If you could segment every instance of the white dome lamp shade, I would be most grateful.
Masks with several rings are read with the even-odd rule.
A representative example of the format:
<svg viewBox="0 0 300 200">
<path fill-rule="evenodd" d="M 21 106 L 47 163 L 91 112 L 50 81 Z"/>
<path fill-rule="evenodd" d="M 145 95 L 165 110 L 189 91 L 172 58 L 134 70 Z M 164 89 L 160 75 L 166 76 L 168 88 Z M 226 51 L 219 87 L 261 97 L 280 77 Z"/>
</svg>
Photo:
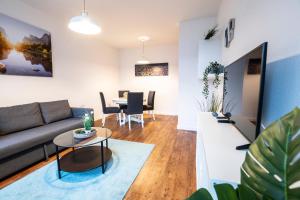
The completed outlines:
<svg viewBox="0 0 300 200">
<path fill-rule="evenodd" d="M 68 25 L 69 29 L 75 32 L 88 35 L 95 35 L 100 33 L 101 32 L 101 28 L 97 25 L 88 17 L 88 13 L 85 8 L 85 0 L 84 1 L 84 9 L 80 16 L 76 16 L 71 18 Z"/>
<path fill-rule="evenodd" d="M 137 61 L 137 64 L 143 65 L 150 64 L 150 61 L 145 57 L 144 52 L 144 47 L 145 49 L 144 44 L 144 43 L 150 39 L 148 36 L 142 36 L 138 38 L 142 43 L 142 54 L 141 59 Z"/>
</svg>

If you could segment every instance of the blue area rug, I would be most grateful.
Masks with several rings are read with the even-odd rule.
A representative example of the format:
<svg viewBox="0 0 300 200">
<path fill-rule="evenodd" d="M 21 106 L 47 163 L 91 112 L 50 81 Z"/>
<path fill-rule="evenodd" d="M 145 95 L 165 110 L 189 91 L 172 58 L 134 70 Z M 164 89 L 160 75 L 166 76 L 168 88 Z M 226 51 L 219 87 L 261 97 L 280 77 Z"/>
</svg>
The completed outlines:
<svg viewBox="0 0 300 200">
<path fill-rule="evenodd" d="M 154 145 L 111 139 L 109 141 L 109 147 L 113 153 L 112 158 L 109 162 L 105 174 L 102 174 L 100 167 L 86 172 L 78 173 L 72 173 L 62 172 L 62 179 L 58 179 L 57 174 L 57 163 L 55 161 L 45 166 L 14 183 L 0 190 L 0 200 L 50 200 L 101 200 L 121 200 L 125 195 L 149 156 L 154 147 Z"/>
</svg>

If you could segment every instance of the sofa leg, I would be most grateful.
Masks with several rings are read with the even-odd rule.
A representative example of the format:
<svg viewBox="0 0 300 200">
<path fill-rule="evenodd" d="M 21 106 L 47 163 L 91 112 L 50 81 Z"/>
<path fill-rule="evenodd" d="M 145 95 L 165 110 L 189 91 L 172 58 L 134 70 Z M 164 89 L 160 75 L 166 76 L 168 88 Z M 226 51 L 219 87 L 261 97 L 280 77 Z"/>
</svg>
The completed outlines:
<svg viewBox="0 0 300 200">
<path fill-rule="evenodd" d="M 45 161 L 48 161 L 49 157 L 47 150 L 47 145 L 45 144 L 44 143 L 43 148 L 45 157 Z"/>
</svg>

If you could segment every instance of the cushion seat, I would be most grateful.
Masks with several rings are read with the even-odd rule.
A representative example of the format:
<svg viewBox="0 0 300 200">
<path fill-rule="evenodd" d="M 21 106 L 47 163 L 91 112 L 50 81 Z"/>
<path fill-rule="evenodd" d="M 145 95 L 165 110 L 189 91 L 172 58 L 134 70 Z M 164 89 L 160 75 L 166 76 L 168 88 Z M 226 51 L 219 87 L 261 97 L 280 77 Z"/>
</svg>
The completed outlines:
<svg viewBox="0 0 300 200">
<path fill-rule="evenodd" d="M 120 108 L 118 107 L 106 107 L 104 114 L 116 113 L 120 113 Z"/>
<path fill-rule="evenodd" d="M 15 133 L 2 136 L 0 136 L 0 159 L 7 157 L 14 154 L 18 153 L 35 146 L 40 145 L 53 140 L 56 136 L 67 131 L 78 128 L 83 127 L 82 118 L 70 118 L 64 120 L 38 127 L 22 131 L 16 132 Z"/>
<path fill-rule="evenodd" d="M 154 109 L 153 106 L 149 105 L 143 105 L 143 110 L 153 110 Z"/>
</svg>

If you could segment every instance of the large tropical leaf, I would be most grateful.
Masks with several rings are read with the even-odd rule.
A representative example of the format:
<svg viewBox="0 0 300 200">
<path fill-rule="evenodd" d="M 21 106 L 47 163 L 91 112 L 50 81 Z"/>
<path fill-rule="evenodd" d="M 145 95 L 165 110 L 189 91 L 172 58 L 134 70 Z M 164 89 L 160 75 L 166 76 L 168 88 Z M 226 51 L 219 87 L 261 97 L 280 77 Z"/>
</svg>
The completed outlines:
<svg viewBox="0 0 300 200">
<path fill-rule="evenodd" d="M 213 200 L 213 199 L 209 192 L 207 192 L 209 191 L 203 188 L 202 188 L 200 189 L 195 192 L 188 198 L 186 199 L 189 200 Z"/>
<path fill-rule="evenodd" d="M 218 184 L 214 186 L 219 200 L 300 200 L 300 108 L 295 108 L 294 110 L 272 124 L 265 130 L 262 133 L 250 147 L 245 160 L 241 168 L 241 183 L 236 190 L 228 184 Z M 211 196 L 208 196 L 206 189 L 201 189 L 194 193 L 194 198 L 188 200 L 211 200 Z M 200 195 L 205 194 L 205 197 Z"/>
<path fill-rule="evenodd" d="M 257 199 L 289 200 L 300 200 L 300 109 L 297 108 L 272 124 L 259 136 L 255 142 L 251 145 L 241 169 L 241 184 L 255 193 Z"/>
</svg>

